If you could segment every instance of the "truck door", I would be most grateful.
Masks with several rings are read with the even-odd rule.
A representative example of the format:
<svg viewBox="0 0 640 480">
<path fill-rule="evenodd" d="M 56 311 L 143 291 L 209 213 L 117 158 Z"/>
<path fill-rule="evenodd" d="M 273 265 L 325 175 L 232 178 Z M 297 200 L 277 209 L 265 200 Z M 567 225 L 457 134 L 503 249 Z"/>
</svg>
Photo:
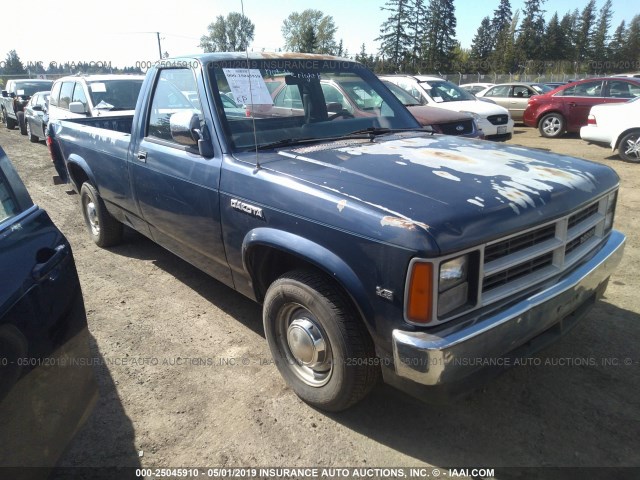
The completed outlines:
<svg viewBox="0 0 640 480">
<path fill-rule="evenodd" d="M 221 155 L 218 151 L 213 158 L 203 158 L 196 148 L 184 146 L 174 141 L 170 129 L 170 117 L 177 112 L 191 111 L 206 118 L 207 112 L 203 112 L 202 105 L 208 105 L 202 97 L 204 85 L 198 85 L 192 70 L 184 68 L 168 68 L 158 71 L 151 96 L 147 104 L 147 114 L 138 127 L 142 129 L 141 138 L 133 152 L 130 162 L 133 186 L 139 207 L 155 241 L 169 250 L 228 285 L 232 285 L 230 270 L 227 263 L 222 241 L 219 202 L 219 186 L 221 162 Z M 211 120 L 206 120 L 211 130 L 213 126 Z"/>
</svg>

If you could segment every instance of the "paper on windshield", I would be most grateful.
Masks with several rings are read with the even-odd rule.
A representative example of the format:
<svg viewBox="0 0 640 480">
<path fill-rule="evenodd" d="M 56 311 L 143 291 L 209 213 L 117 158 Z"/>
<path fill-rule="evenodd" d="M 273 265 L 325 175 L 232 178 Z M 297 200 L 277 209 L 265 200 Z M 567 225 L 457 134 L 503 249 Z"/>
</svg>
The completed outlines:
<svg viewBox="0 0 640 480">
<path fill-rule="evenodd" d="M 106 93 L 106 86 L 104 83 L 100 82 L 94 82 L 96 83 L 91 83 L 89 86 L 92 92 L 95 93 Z"/>
<path fill-rule="evenodd" d="M 260 104 L 273 105 L 271 95 L 261 74 L 259 69 L 246 69 L 222 68 L 237 105 L 256 104 Z"/>
<path fill-rule="evenodd" d="M 26 93 L 25 92 L 23 89 L 19 89 L 16 91 L 16 95 L 21 96 L 22 96 Z"/>
</svg>

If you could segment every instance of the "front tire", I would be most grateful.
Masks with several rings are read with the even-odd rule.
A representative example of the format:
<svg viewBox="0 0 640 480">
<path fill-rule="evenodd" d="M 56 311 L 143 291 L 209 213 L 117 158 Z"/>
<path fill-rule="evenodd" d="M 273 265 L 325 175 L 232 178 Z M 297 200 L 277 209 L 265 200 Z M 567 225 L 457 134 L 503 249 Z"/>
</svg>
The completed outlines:
<svg viewBox="0 0 640 480">
<path fill-rule="evenodd" d="M 623 160 L 635 163 L 640 163 L 640 131 L 634 131 L 626 134 L 621 140 L 619 146 L 619 155 Z"/>
<path fill-rule="evenodd" d="M 286 382 L 302 400 L 320 409 L 334 412 L 346 409 L 364 398 L 378 381 L 379 371 L 373 343 L 366 329 L 338 288 L 322 274 L 301 270 L 287 273 L 274 282 L 266 293 L 263 309 L 263 318 L 265 335 L 277 367 Z"/>
<path fill-rule="evenodd" d="M 551 113 L 546 115 L 540 120 L 539 125 L 539 131 L 542 136 L 548 138 L 556 138 L 560 136 L 564 133 L 566 123 L 564 118 L 561 114 L 555 113 Z"/>
<path fill-rule="evenodd" d="M 4 109 L 3 108 L 3 113 L 4 123 L 7 129 L 13 129 L 16 125 L 15 120 L 11 118 L 8 116 L 8 112 Z"/>
<path fill-rule="evenodd" d="M 84 219 L 92 239 L 100 247 L 107 247 L 115 245 L 121 242 L 123 233 L 123 225 L 114 218 L 107 210 L 103 201 L 94 187 L 90 183 L 86 182 L 82 185 L 80 192 L 80 200 Z"/>
<path fill-rule="evenodd" d="M 23 135 L 27 135 L 26 120 L 24 114 L 24 112 L 17 112 L 16 114 L 18 126 L 19 126 L 20 133 Z"/>
</svg>

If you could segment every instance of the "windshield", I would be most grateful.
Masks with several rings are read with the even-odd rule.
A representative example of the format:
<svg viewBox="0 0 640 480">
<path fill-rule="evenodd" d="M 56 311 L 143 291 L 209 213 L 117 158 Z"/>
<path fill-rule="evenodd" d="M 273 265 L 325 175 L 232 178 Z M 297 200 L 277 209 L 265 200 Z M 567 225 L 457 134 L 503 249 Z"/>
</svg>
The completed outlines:
<svg viewBox="0 0 640 480">
<path fill-rule="evenodd" d="M 444 80 L 432 80 L 428 81 L 420 82 L 420 84 L 426 91 L 433 101 L 437 103 L 461 101 L 476 101 L 477 99 L 474 95 L 452 83 Z"/>
<path fill-rule="evenodd" d="M 383 80 L 384 85 L 387 86 L 398 100 L 406 106 L 412 106 L 421 105 L 419 101 L 415 99 L 412 95 L 396 85 L 388 81 Z"/>
<path fill-rule="evenodd" d="M 93 81 L 87 82 L 92 103 L 96 109 L 109 110 L 109 111 L 120 110 L 135 110 L 139 92 L 143 83 L 143 79 L 120 79 L 116 80 L 113 79 L 109 80 Z"/>
<path fill-rule="evenodd" d="M 419 124 L 398 101 L 367 68 L 355 62 L 308 59 L 272 59 L 252 60 L 248 70 L 246 60 L 211 62 L 208 70 L 213 91 L 220 94 L 216 100 L 218 112 L 232 146 L 237 151 L 244 151 L 266 146 L 278 142 L 292 144 L 298 141 L 338 137 L 373 128 L 403 129 L 420 128 Z M 244 115 L 238 115 L 227 103 L 223 96 L 233 97 L 238 107 L 243 109 Z"/>
<path fill-rule="evenodd" d="M 550 91 L 554 89 L 554 88 L 544 84 L 534 84 L 530 86 L 539 93 L 545 93 Z"/>
<path fill-rule="evenodd" d="M 50 89 L 53 82 L 51 81 L 41 81 L 37 82 L 17 82 L 15 87 L 15 91 L 16 95 L 21 96 L 31 96 L 37 92 L 45 90 Z"/>
</svg>

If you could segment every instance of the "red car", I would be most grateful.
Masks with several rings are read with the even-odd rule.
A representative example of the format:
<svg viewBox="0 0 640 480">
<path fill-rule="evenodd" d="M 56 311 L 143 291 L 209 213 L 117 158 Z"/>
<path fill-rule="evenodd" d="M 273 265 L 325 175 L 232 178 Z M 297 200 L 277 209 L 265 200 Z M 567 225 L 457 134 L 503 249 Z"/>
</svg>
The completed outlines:
<svg viewBox="0 0 640 480">
<path fill-rule="evenodd" d="M 537 95 L 530 98 L 523 119 L 525 125 L 538 128 L 542 136 L 550 138 L 558 137 L 566 132 L 578 132 L 582 126 L 586 125 L 589 112 L 593 105 L 608 103 L 618 103 L 627 101 L 640 95 L 640 80 L 631 78 L 609 78 L 592 78 L 570 83 L 545 94 Z"/>
</svg>

